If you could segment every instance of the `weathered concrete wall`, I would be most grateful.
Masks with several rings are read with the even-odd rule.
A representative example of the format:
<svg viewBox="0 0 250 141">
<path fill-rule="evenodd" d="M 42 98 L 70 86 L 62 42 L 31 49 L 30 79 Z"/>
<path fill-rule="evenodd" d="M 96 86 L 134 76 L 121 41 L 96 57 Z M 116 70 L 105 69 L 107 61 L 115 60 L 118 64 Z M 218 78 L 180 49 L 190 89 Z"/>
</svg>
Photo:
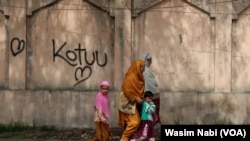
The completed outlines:
<svg viewBox="0 0 250 141">
<path fill-rule="evenodd" d="M 223 123 L 228 124 L 249 124 L 249 87 L 250 83 L 249 74 L 250 70 L 248 47 L 250 43 L 248 39 L 250 12 L 250 0 L 244 0 L 231 2 L 217 1 L 208 2 L 200 0 L 154 0 L 148 1 L 114 0 L 46 0 L 35 2 L 31 0 L 14 0 L 6 1 L 2 0 L 0 8 L 0 89 L 0 123 L 6 123 L 13 121 L 20 121 L 31 125 L 35 123 L 39 125 L 47 124 L 62 127 L 94 127 L 93 118 L 93 102 L 101 80 L 105 79 L 111 82 L 110 101 L 110 108 L 111 114 L 110 125 L 113 127 L 117 126 L 117 117 L 116 98 L 121 86 L 124 75 L 131 62 L 145 52 L 149 52 L 153 57 L 153 63 L 151 67 L 157 78 L 161 92 L 161 112 L 162 122 L 168 124 L 180 124 L 184 123 L 201 124 Z"/>
<path fill-rule="evenodd" d="M 27 87 L 33 89 L 71 89 L 92 90 L 96 90 L 96 88 L 102 79 L 112 80 L 113 79 L 109 76 L 115 72 L 112 69 L 113 60 L 112 55 L 113 46 L 112 45 L 113 41 L 112 30 L 113 21 L 107 12 L 96 8 L 86 2 L 78 1 L 73 1 L 72 4 L 66 4 L 66 2 L 61 1 L 50 6 L 35 13 L 28 19 L 29 25 L 27 51 L 28 49 L 29 77 L 27 83 Z M 65 10 L 67 9 L 73 9 L 71 10 Z"/>
<path fill-rule="evenodd" d="M 8 71 L 7 54 L 8 54 L 7 49 L 7 31 L 6 26 L 3 26 L 7 23 L 5 19 L 4 15 L 2 11 L 0 11 L 0 35 L 1 33 L 0 40 L 0 62 L 1 66 L 0 81 L 0 88 L 5 88 L 7 84 L 6 82 L 7 78 L 7 75 L 6 74 Z"/>
<path fill-rule="evenodd" d="M 149 9 L 138 16 L 135 20 L 135 45 L 134 49 L 135 57 L 145 52 L 150 52 L 154 58 L 153 59 L 152 67 L 158 79 L 161 90 L 174 91 L 201 91 L 205 92 L 214 90 L 214 82 L 215 68 L 214 70 L 215 63 L 213 59 L 215 55 L 214 50 L 214 35 L 213 37 L 214 20 L 210 19 L 209 15 L 191 6 L 181 7 L 177 7 L 177 3 L 168 1 L 160 3 L 156 6 Z M 162 8 L 160 7 L 176 7 L 178 8 Z M 188 79 L 190 83 L 186 83 Z M 194 31 L 190 32 L 192 28 Z M 148 22 L 153 21 L 155 22 Z"/>
<path fill-rule="evenodd" d="M 35 124 L 38 125 L 53 125 L 57 127 L 66 128 L 85 128 L 94 127 L 93 116 L 93 103 L 96 93 L 97 92 L 70 91 L 72 90 L 56 91 L 41 90 L 39 91 L 25 91 L 19 90 L 9 91 L 3 90 L 5 91 L 1 91 L 0 95 L 1 119 L 1 123 L 7 123 L 11 121 L 20 121 L 27 124 L 31 126 Z M 116 121 L 112 121 L 117 118 L 116 102 L 115 104 L 116 99 L 115 95 L 112 91 L 110 94 L 110 103 L 112 119 L 110 125 L 113 127 L 117 125 Z"/>
</svg>

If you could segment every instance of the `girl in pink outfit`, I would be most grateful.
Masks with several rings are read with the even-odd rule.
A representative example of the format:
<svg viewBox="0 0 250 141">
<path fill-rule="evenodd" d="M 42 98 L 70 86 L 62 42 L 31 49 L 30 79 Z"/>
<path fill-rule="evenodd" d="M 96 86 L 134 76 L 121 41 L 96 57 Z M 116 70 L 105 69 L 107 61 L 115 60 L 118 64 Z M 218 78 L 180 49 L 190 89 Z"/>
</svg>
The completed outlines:
<svg viewBox="0 0 250 141">
<path fill-rule="evenodd" d="M 90 140 L 93 141 L 107 141 L 111 139 L 112 138 L 112 134 L 111 134 L 108 122 L 109 114 L 109 100 L 108 96 L 109 88 L 109 82 L 107 81 L 102 81 L 100 85 L 98 94 L 96 95 L 94 107 L 95 111 L 94 121 L 96 126 L 96 135 Z"/>
</svg>

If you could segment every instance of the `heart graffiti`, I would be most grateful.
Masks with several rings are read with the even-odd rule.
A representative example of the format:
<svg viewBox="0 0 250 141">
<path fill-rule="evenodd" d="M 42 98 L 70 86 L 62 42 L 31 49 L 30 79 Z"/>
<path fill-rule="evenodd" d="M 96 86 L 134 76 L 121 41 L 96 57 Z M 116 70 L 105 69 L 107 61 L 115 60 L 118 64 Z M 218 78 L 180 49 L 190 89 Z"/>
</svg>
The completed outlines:
<svg viewBox="0 0 250 141">
<path fill-rule="evenodd" d="M 86 80 L 90 77 L 92 73 L 92 69 L 88 66 L 84 66 L 86 67 L 81 68 L 83 67 L 78 67 L 75 72 L 75 78 L 78 82 L 73 86 L 75 87 L 82 82 Z M 81 80 L 78 79 L 78 74 L 77 76 L 78 73 L 76 72 L 80 71 L 80 78 Z M 87 71 L 88 70 L 90 71 Z"/>
<path fill-rule="evenodd" d="M 14 56 L 15 56 L 22 52 L 24 50 L 25 46 L 25 41 L 24 40 L 20 40 L 20 39 L 15 37 L 15 38 L 12 39 L 10 49 L 11 47 L 11 51 L 13 55 Z M 16 43 L 14 46 L 15 41 Z"/>
</svg>

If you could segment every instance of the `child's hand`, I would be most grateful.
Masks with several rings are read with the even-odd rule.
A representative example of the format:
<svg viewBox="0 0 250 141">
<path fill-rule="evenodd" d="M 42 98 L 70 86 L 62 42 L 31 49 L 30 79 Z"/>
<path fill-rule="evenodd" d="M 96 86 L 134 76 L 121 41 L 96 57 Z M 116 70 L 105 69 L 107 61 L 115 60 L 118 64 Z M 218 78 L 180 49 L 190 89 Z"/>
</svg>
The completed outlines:
<svg viewBox="0 0 250 141">
<path fill-rule="evenodd" d="M 150 102 L 149 104 L 151 105 L 155 105 L 154 102 Z"/>
</svg>

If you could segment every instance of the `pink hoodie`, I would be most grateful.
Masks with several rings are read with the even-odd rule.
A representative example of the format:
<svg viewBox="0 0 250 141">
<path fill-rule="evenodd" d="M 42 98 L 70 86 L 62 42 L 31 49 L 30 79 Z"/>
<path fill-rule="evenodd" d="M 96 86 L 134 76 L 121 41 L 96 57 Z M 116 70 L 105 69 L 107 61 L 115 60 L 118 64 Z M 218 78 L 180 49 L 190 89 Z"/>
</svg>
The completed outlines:
<svg viewBox="0 0 250 141">
<path fill-rule="evenodd" d="M 109 82 L 107 81 L 102 81 L 99 88 L 99 91 L 96 97 L 95 102 L 95 106 L 94 104 L 95 108 L 98 108 L 96 109 L 101 110 L 104 114 L 104 116 L 108 118 L 110 116 L 109 113 L 109 100 L 108 95 L 102 93 L 101 91 L 101 87 L 105 85 L 105 86 L 109 86 Z"/>
</svg>

